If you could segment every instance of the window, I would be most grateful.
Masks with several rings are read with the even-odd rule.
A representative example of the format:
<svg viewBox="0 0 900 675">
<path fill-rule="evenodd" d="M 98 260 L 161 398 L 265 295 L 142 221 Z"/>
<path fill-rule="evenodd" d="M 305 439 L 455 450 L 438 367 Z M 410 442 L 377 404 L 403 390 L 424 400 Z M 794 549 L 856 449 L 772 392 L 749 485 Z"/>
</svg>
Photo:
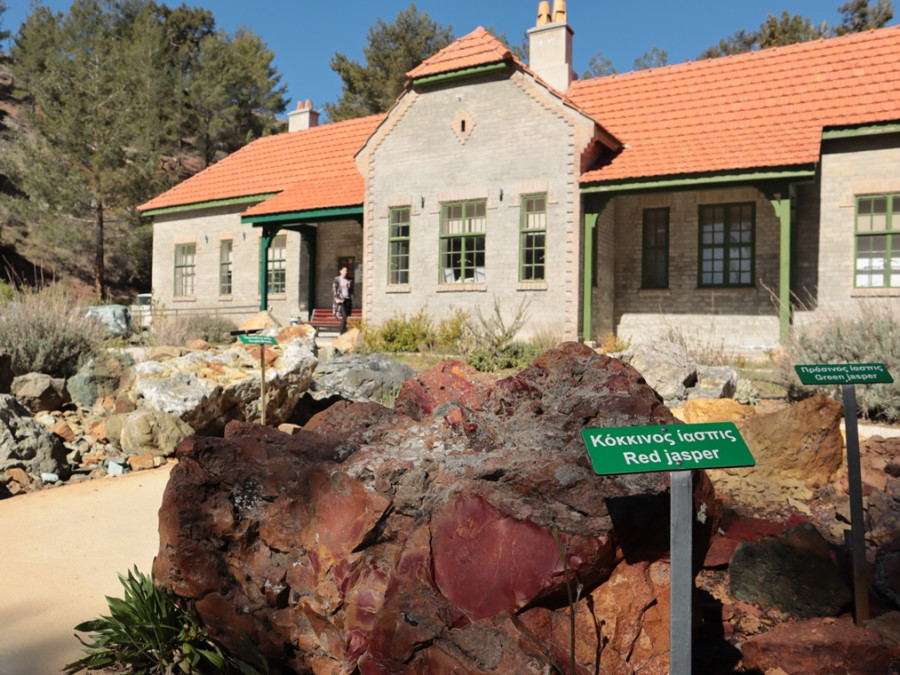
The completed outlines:
<svg viewBox="0 0 900 675">
<path fill-rule="evenodd" d="M 473 282 L 485 282 L 485 254 L 486 204 L 484 200 L 445 204 L 442 206 L 440 254 L 441 264 L 440 283 Z"/>
<path fill-rule="evenodd" d="M 286 292 L 286 261 L 287 257 L 286 246 L 287 235 L 279 235 L 274 237 L 268 252 L 267 271 L 267 292 L 270 294 L 282 294 Z"/>
<path fill-rule="evenodd" d="M 895 216 L 900 215 L 900 195 L 882 195 L 878 196 L 858 197 L 856 204 L 856 221 L 855 286 L 861 288 L 865 287 L 880 288 L 900 288 L 900 221 L 894 221 Z"/>
<path fill-rule="evenodd" d="M 546 206 L 546 195 L 531 195 L 522 197 L 521 231 L 520 236 L 521 264 L 519 277 L 521 281 L 545 281 L 546 225 L 547 221 Z"/>
<path fill-rule="evenodd" d="M 642 288 L 649 289 L 664 289 L 668 287 L 669 208 L 654 208 L 643 210 L 642 243 Z"/>
<path fill-rule="evenodd" d="M 388 284 L 409 284 L 410 244 L 410 207 L 403 208 L 390 209 L 389 252 L 388 270 L 389 274 Z"/>
<path fill-rule="evenodd" d="M 175 270 L 174 293 L 174 297 L 188 297 L 194 295 L 195 283 L 195 274 L 196 244 L 191 243 L 189 244 L 180 244 L 175 246 Z"/>
<path fill-rule="evenodd" d="M 232 250 L 233 242 L 230 240 L 220 240 L 219 284 L 219 295 L 232 295 Z"/>
<path fill-rule="evenodd" d="M 752 286 L 754 277 L 755 219 L 755 208 L 753 203 L 700 206 L 699 218 L 699 255 L 700 259 L 699 282 L 700 287 L 729 287 Z"/>
</svg>

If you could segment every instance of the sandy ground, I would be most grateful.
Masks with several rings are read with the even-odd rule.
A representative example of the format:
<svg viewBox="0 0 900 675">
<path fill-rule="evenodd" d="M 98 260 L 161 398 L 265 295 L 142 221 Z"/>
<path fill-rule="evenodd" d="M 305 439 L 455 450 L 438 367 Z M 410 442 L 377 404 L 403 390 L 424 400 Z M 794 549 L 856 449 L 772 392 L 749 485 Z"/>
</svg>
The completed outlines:
<svg viewBox="0 0 900 675">
<path fill-rule="evenodd" d="M 138 472 L 45 490 L 0 500 L 0 675 L 41 675 L 61 672 L 63 666 L 83 655 L 81 644 L 74 636 L 74 625 L 109 612 L 105 596 L 122 597 L 123 589 L 117 576 L 136 565 L 143 573 L 150 573 L 151 564 L 158 548 L 158 511 L 169 472 L 168 466 L 155 470 Z"/>
</svg>

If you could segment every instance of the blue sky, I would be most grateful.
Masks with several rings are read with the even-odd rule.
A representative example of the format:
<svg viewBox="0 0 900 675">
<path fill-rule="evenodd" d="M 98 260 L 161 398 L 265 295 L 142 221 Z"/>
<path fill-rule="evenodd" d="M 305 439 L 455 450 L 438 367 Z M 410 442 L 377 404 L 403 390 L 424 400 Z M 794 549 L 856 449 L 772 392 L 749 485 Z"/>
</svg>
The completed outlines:
<svg viewBox="0 0 900 675">
<path fill-rule="evenodd" d="M 655 46 L 667 52 L 669 64 L 694 59 L 700 52 L 740 29 L 756 30 L 769 13 L 780 15 L 783 10 L 808 17 L 815 23 L 839 24 L 841 17 L 837 9 L 846 0 L 636 0 L 628 3 L 620 0 L 568 0 L 568 19 L 574 31 L 574 69 L 581 74 L 599 49 L 621 73 L 632 69 L 634 60 Z M 169 0 L 170 7 L 183 4 L 206 7 L 214 13 L 218 27 L 233 33 L 239 26 L 247 26 L 260 36 L 275 55 L 274 64 L 282 75 L 290 101 L 288 108 L 294 109 L 298 100 L 311 99 L 316 107 L 340 97 L 341 81 L 327 64 L 337 50 L 361 61 L 368 28 L 380 17 L 389 23 L 410 4 L 409 0 L 225 0 Z M 481 26 L 505 33 L 512 44 L 519 45 L 526 30 L 535 24 L 538 0 L 419 0 L 415 6 L 443 25 L 451 25 L 457 38 Z M 15 33 L 29 11 L 29 0 L 7 0 L 8 11 L 2 17 L 3 27 Z M 44 0 L 43 4 L 60 11 L 67 11 L 72 0 Z M 890 25 L 899 23 L 896 15 Z"/>
</svg>

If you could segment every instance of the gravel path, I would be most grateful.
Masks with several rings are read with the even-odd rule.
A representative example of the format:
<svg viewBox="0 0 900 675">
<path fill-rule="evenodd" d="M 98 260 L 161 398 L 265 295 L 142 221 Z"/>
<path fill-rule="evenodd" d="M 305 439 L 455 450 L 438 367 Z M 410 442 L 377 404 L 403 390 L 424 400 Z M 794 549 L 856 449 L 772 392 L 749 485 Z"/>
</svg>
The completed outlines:
<svg viewBox="0 0 900 675">
<path fill-rule="evenodd" d="M 82 646 L 74 636 L 74 625 L 109 612 L 105 596 L 122 597 L 123 589 L 117 577 L 135 565 L 147 574 L 158 549 L 158 510 L 169 473 L 168 466 L 157 469 L 37 491 L 0 501 L 0 577 L 2 584 L 0 597 L 0 675 L 37 675 L 59 673 L 64 665 L 82 656 Z"/>
</svg>

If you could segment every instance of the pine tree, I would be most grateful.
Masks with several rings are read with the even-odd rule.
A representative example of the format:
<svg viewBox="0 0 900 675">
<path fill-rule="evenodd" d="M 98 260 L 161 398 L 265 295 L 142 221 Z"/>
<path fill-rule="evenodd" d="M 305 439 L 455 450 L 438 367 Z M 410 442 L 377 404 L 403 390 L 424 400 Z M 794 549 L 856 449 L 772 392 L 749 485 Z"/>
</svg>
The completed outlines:
<svg viewBox="0 0 900 675">
<path fill-rule="evenodd" d="M 369 28 L 367 39 L 369 44 L 363 50 L 366 62 L 365 66 L 337 51 L 330 62 L 330 66 L 342 79 L 342 95 L 337 102 L 323 104 L 324 111 L 333 122 L 387 111 L 402 91 L 406 80 L 406 73 L 423 61 L 451 43 L 453 39 L 452 26 L 444 27 L 432 20 L 426 12 L 419 12 L 414 3 L 399 14 L 391 25 L 379 18 L 375 25 Z"/>
</svg>

